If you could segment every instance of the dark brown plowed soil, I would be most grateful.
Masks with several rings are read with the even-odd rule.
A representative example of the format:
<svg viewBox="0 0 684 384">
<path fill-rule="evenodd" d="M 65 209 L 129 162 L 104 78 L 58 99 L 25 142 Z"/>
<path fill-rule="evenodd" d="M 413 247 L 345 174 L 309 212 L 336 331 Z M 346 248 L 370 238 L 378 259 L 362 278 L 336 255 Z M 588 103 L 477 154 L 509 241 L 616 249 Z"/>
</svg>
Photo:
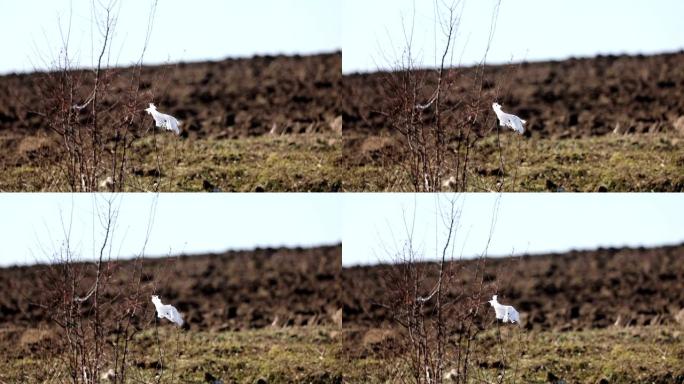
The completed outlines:
<svg viewBox="0 0 684 384">
<path fill-rule="evenodd" d="M 339 311 L 341 245 L 307 249 L 259 249 L 252 251 L 238 251 L 206 256 L 185 256 L 145 260 L 143 270 L 143 282 L 146 292 L 159 294 L 163 302 L 173 304 L 182 312 L 191 329 L 231 330 L 277 326 L 332 324 L 342 322 Z M 53 273 L 43 266 L 0 268 L 0 327 L 22 327 L 33 328 L 50 323 L 47 310 L 36 304 L 43 302 L 42 298 L 54 291 L 55 287 L 45 277 Z M 131 261 L 122 261 L 113 265 L 112 287 L 102 295 L 107 297 L 120 290 L 122 285 L 131 282 Z M 153 309 L 151 301 L 145 299 L 145 304 Z M 152 310 L 144 312 L 152 316 Z"/>
<path fill-rule="evenodd" d="M 529 136 L 543 137 L 574 138 L 609 134 L 616 129 L 622 133 L 671 131 L 677 121 L 684 113 L 684 52 L 651 56 L 603 56 L 587 59 L 573 59 L 556 62 L 544 62 L 485 67 L 483 80 L 473 68 L 453 69 L 448 76 L 455 81 L 456 90 L 447 96 L 447 105 L 454 108 L 455 119 L 466 119 L 458 106 L 460 101 L 468 98 L 481 80 L 483 88 L 482 107 L 490 113 L 493 119 L 492 102 L 499 101 L 505 111 L 516 114 L 528 121 Z M 387 132 L 391 128 L 383 112 L 389 111 L 387 101 L 391 99 L 386 93 L 384 84 L 387 73 L 347 75 L 343 76 L 342 105 L 345 132 L 372 136 Z M 426 74 L 428 84 L 422 97 L 427 103 L 435 87 L 429 85 L 437 80 L 433 70 Z"/>
<path fill-rule="evenodd" d="M 308 56 L 269 56 L 246 59 L 230 59 L 216 62 L 182 63 L 171 65 L 143 67 L 140 91 L 152 97 L 141 102 L 154 102 L 160 111 L 175 116 L 182 121 L 183 132 L 191 137 L 232 138 L 261 135 L 270 132 L 275 124 L 277 133 L 328 132 L 335 119 L 339 114 L 338 92 L 341 87 L 341 52 Z M 11 133 L 25 135 L 48 129 L 44 119 L 36 113 L 40 111 L 41 99 L 47 96 L 41 93 L 39 85 L 44 78 L 43 73 L 0 76 L 0 135 Z M 116 69 L 118 83 L 112 84 L 111 100 L 119 99 L 115 93 L 128 90 L 131 68 Z M 84 101 L 89 93 L 84 89 Z"/>
<path fill-rule="evenodd" d="M 486 259 L 484 279 L 489 289 L 497 290 L 501 303 L 513 305 L 521 314 L 522 324 L 529 329 L 551 329 L 560 330 L 602 328 L 616 324 L 620 326 L 660 324 L 671 324 L 675 322 L 675 316 L 684 309 L 684 245 L 649 249 L 602 249 L 594 251 L 570 252 L 565 254 L 493 259 Z M 390 312 L 382 305 L 389 302 L 387 297 L 392 274 L 387 266 L 344 268 L 342 272 L 342 288 L 344 327 L 370 328 L 395 326 Z M 472 286 L 475 262 L 469 261 L 463 263 L 464 269 L 457 277 L 467 286 Z"/>
</svg>

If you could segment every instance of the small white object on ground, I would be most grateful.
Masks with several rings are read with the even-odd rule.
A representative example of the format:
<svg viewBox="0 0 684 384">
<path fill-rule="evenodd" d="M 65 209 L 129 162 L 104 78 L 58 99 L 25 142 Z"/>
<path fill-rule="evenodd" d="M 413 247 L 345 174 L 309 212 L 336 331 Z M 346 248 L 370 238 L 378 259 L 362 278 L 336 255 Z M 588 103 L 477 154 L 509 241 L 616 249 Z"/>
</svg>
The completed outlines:
<svg viewBox="0 0 684 384">
<path fill-rule="evenodd" d="M 459 381 L 458 380 L 458 371 L 454 368 L 453 367 L 450 371 L 446 372 L 443 376 L 444 381 L 455 382 Z"/>
<path fill-rule="evenodd" d="M 114 370 L 110 368 L 110 369 L 101 375 L 101 379 L 109 381 L 114 382 L 116 377 L 116 374 Z"/>
<path fill-rule="evenodd" d="M 180 132 L 179 126 L 180 124 L 176 118 L 172 116 L 158 112 L 154 104 L 150 103 L 148 108 L 144 110 L 153 117 L 155 121 L 156 126 L 173 132 L 179 136 Z"/>
<path fill-rule="evenodd" d="M 152 301 L 155 306 L 157 313 L 158 318 L 166 318 L 170 321 L 178 325 L 178 326 L 182 326 L 184 322 L 180 314 L 175 307 L 171 305 L 163 304 L 157 295 L 151 296 Z"/>
<path fill-rule="evenodd" d="M 495 310 L 496 318 L 503 321 L 504 323 L 508 322 L 515 323 L 519 323 L 519 313 L 512 306 L 499 304 L 497 299 L 497 295 L 493 295 L 492 300 L 488 301 Z"/>
<path fill-rule="evenodd" d="M 501 109 L 501 105 L 497 103 L 493 103 L 492 107 L 496 114 L 499 120 L 500 126 L 504 127 L 508 127 L 520 134 L 523 134 L 525 130 L 524 125 L 527 121 L 521 119 L 517 116 L 503 112 Z"/>
<path fill-rule="evenodd" d="M 105 188 L 111 190 L 113 189 L 115 184 L 111 176 L 109 176 L 105 179 L 99 184 L 100 188 Z"/>
<path fill-rule="evenodd" d="M 442 186 L 444 188 L 446 188 L 451 189 L 456 187 L 457 185 L 457 181 L 455 177 L 456 176 L 450 176 L 447 180 L 443 181 Z"/>
</svg>

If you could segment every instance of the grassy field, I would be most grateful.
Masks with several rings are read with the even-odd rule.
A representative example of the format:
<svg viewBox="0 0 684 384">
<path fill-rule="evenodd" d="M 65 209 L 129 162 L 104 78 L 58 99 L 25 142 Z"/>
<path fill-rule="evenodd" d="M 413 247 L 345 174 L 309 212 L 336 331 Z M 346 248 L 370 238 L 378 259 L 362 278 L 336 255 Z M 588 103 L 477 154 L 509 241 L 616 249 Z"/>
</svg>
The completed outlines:
<svg viewBox="0 0 684 384">
<path fill-rule="evenodd" d="M 227 139 L 217 140 L 209 139 L 185 140 L 167 135 L 158 135 L 156 141 L 151 136 L 141 139 L 135 143 L 129 163 L 130 175 L 125 183 L 124 191 L 151 191 L 158 189 L 165 192 L 194 191 L 336 191 L 341 188 L 343 176 L 339 168 L 341 156 L 340 137 L 333 134 L 301 134 L 278 136 L 264 136 L 231 140 Z M 45 161 L 38 159 L 5 166 L 6 170 L 0 178 L 0 191 L 67 191 L 57 160 Z M 158 169 L 161 169 L 161 183 L 157 184 Z M 31 157 L 25 153 L 16 156 Z M 27 144 L 24 148 L 35 148 Z"/>
<path fill-rule="evenodd" d="M 410 191 L 412 187 L 405 169 L 395 160 L 371 162 L 361 166 L 345 166 L 343 159 L 357 156 L 348 149 L 342 150 L 340 137 L 332 134 L 306 134 L 302 135 L 265 136 L 232 140 L 182 140 L 169 136 L 158 136 L 156 141 L 151 137 L 139 140 L 134 147 L 129 166 L 130 171 L 124 190 L 129 191 L 240 191 Z M 494 136 L 478 142 L 471 158 L 468 176 L 470 191 L 493 191 L 502 180 L 505 191 L 584 191 L 633 192 L 656 191 L 671 192 L 684 190 L 684 139 L 672 135 L 656 134 L 594 137 L 578 139 L 531 139 L 508 135 L 502 137 L 504 177 L 499 176 L 501 161 Z M 5 171 L 0 179 L 0 191 L 67 191 L 57 160 L 6 161 L 17 156 L 32 157 L 28 154 L 4 155 Z M 393 158 L 397 158 L 399 148 L 389 147 Z M 157 169 L 161 169 L 161 183 L 157 184 Z M 454 172 L 446 169 L 444 180 Z M 21 148 L 34 146 L 22 144 Z"/>
<path fill-rule="evenodd" d="M 509 135 L 502 135 L 503 160 L 505 172 L 503 180 L 500 176 L 500 160 L 495 137 L 491 137 L 479 142 L 473 152 L 468 178 L 470 191 L 485 191 L 496 190 L 498 182 L 503 181 L 504 191 L 569 191 L 602 191 L 615 192 L 632 191 L 636 192 L 653 191 L 669 192 L 674 191 L 684 191 L 684 138 L 663 134 L 644 134 L 617 136 L 612 135 L 574 139 L 533 139 Z M 385 191 L 411 191 L 410 179 L 401 165 L 394 160 L 383 164 L 379 161 L 358 167 L 351 167 L 349 176 L 343 183 L 344 190 Z M 452 172 L 446 170 L 444 179 L 448 179 Z"/>
<path fill-rule="evenodd" d="M 343 370 L 338 358 L 340 352 L 339 331 L 329 327 L 319 327 L 253 330 L 234 332 L 221 332 L 215 333 L 177 330 L 170 327 L 160 327 L 158 331 L 148 330 L 138 335 L 131 354 L 133 358 L 129 383 L 205 383 L 205 375 L 209 374 L 226 384 L 233 383 L 341 383 Z M 25 348 L 17 348 L 2 357 L 0 371 L 0 383 L 28 382 L 33 383 L 60 383 L 68 380 L 64 366 L 59 356 L 42 356 L 38 352 L 27 355 L 22 350 L 34 348 L 41 339 L 40 333 L 35 332 L 22 335 L 20 344 Z"/>
<path fill-rule="evenodd" d="M 497 334 L 493 330 L 480 334 L 476 344 L 480 347 L 473 349 L 473 361 L 469 383 L 494 383 L 502 371 L 499 367 L 503 366 L 506 371 L 504 383 L 680 383 L 684 382 L 684 334 L 680 327 L 650 326 L 650 327 L 616 328 L 567 332 L 527 332 L 518 328 L 502 327 L 501 336 L 506 343 L 506 351 L 502 351 L 496 341 Z M 345 381 L 351 383 L 381 383 L 396 382 L 404 368 L 404 362 L 398 357 L 382 357 L 382 353 L 371 354 L 366 358 L 350 360 L 351 367 L 346 371 Z"/>
</svg>

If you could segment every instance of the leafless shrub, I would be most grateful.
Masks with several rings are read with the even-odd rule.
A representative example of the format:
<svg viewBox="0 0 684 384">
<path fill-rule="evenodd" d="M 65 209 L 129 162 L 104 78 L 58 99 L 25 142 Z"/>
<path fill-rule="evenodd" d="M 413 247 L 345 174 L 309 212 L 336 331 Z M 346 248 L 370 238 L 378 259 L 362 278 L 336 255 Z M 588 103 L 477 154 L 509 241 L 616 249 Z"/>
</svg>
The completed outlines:
<svg viewBox="0 0 684 384">
<path fill-rule="evenodd" d="M 105 382 L 118 383 L 143 380 L 139 372 L 130 369 L 136 361 L 146 360 L 138 354 L 142 348 L 134 348 L 139 339 L 137 337 L 143 330 L 151 328 L 153 323 L 157 334 L 157 322 L 154 309 L 149 298 L 156 290 L 153 281 L 149 281 L 143 269 L 146 245 L 149 238 L 152 219 L 148 222 L 147 237 L 139 254 L 131 261 L 121 262 L 115 252 L 114 239 L 119 211 L 116 198 L 114 194 L 100 201 L 96 195 L 94 221 L 101 231 L 93 261 L 85 261 L 72 249 L 71 228 L 72 218 L 63 223 L 64 239 L 61 246 L 50 255 L 52 261 L 43 277 L 53 289 L 38 300 L 40 305 L 47 309 L 50 318 L 60 331 L 57 338 L 59 355 L 68 374 L 68 382 L 85 384 Z M 157 382 L 161 382 L 168 361 L 176 361 L 167 357 L 157 336 L 156 345 L 160 355 L 155 365 L 158 372 Z M 179 355 L 180 334 L 176 333 L 177 346 L 171 357 Z M 175 364 L 173 364 L 172 377 L 175 373 Z"/>
<path fill-rule="evenodd" d="M 50 64 L 51 70 L 44 74 L 39 86 L 45 101 L 37 113 L 45 118 L 50 128 L 59 137 L 61 150 L 59 166 L 67 189 L 71 191 L 122 191 L 126 185 L 131 166 L 131 151 L 135 142 L 144 134 L 142 109 L 153 99 L 153 87 L 143 87 L 141 81 L 142 63 L 152 29 L 157 4 L 155 0 L 150 10 L 144 48 L 135 67 L 123 69 L 112 67 L 112 45 L 118 21 L 116 11 L 118 0 L 111 0 L 106 3 L 92 2 L 93 27 L 97 36 L 90 36 L 94 40 L 99 39 L 98 52 L 93 52 L 95 61 L 91 70 L 79 69 L 70 52 L 71 19 L 66 30 L 60 29 L 62 47 L 56 59 Z M 161 162 L 157 159 L 156 179 L 161 177 Z M 154 141 L 155 151 L 157 144 L 155 135 Z"/>
<path fill-rule="evenodd" d="M 399 376 L 402 382 L 425 384 L 449 382 L 468 383 L 475 378 L 482 379 L 480 370 L 475 365 L 478 336 L 492 320 L 487 321 L 489 305 L 487 301 L 499 288 L 485 278 L 486 250 L 481 257 L 471 263 L 458 263 L 455 254 L 455 242 L 460 214 L 456 198 L 448 201 L 444 210 L 438 199 L 436 204 L 439 213 L 438 218 L 442 236 L 435 262 L 428 262 L 416 247 L 413 235 L 413 224 L 405 220 L 406 240 L 399 250 L 390 254 L 393 258 L 391 272 L 387 277 L 388 301 L 380 304 L 388 309 L 396 322 L 405 332 L 401 341 L 407 370 Z M 507 375 L 506 364 L 516 358 L 503 350 L 504 340 L 498 332 L 497 346 L 501 351 L 501 363 L 497 380 L 500 384 Z"/>
<path fill-rule="evenodd" d="M 388 100 L 388 107 L 380 113 L 387 117 L 392 128 L 402 136 L 405 146 L 406 158 L 404 166 L 415 191 L 439 191 L 443 189 L 465 191 L 469 189 L 472 174 L 471 161 L 476 142 L 498 127 L 490 113 L 491 95 L 485 95 L 485 62 L 494 33 L 500 1 L 496 2 L 491 21 L 488 42 L 483 59 L 474 72 L 469 74 L 472 86 L 468 89 L 458 89 L 456 82 L 465 75 L 458 67 L 454 67 L 454 48 L 463 10 L 461 1 L 444 2 L 435 0 L 434 5 L 437 27 L 443 39 L 435 38 L 435 47 L 442 43 L 434 70 L 422 69 L 413 46 L 413 26 L 415 14 L 410 28 L 404 27 L 404 51 L 384 80 L 384 93 Z M 503 182 L 489 189 L 499 191 L 504 187 Z"/>
</svg>

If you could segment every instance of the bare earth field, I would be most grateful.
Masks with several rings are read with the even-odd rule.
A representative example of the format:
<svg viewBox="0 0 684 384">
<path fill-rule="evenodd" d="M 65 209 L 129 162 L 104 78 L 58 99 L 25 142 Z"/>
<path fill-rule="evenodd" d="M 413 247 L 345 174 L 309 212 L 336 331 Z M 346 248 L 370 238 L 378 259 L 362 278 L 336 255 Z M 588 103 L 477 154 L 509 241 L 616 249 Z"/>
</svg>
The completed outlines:
<svg viewBox="0 0 684 384">
<path fill-rule="evenodd" d="M 514 306 L 521 312 L 521 326 L 502 327 L 502 338 L 508 342 L 508 360 L 503 362 L 497 351 L 497 332 L 492 320 L 494 311 L 485 303 L 485 316 L 479 320 L 481 332 L 477 337 L 473 354 L 473 382 L 494 382 L 503 365 L 509 373 L 508 380 L 541 383 L 579 382 L 586 383 L 635 383 L 639 382 L 680 383 L 684 382 L 684 369 L 681 363 L 684 358 L 684 245 L 651 249 L 605 249 L 550 255 L 495 259 L 485 259 L 484 278 L 490 294 L 498 291 L 500 301 Z M 347 377 L 349 382 L 383 382 L 395 380 L 402 371 L 402 338 L 406 337 L 385 306 L 388 299 L 390 267 L 380 266 L 342 268 L 342 287 L 344 326 L 344 349 L 347 359 L 353 367 Z M 459 282 L 465 286 L 472 282 L 475 261 L 460 262 Z"/>
<path fill-rule="evenodd" d="M 160 131 L 153 136 L 153 120 L 141 109 L 139 114 L 145 128 L 138 133 L 140 138 L 131 152 L 130 166 L 132 175 L 124 189 L 132 191 L 159 189 L 165 191 L 293 191 L 337 191 L 341 185 L 341 175 L 337 170 L 341 155 L 341 118 L 338 95 L 341 84 L 341 52 L 309 56 L 269 56 L 201 63 L 183 63 L 142 68 L 141 92 L 153 94 L 152 100 L 161 111 L 176 116 L 182 123 L 181 138 Z M 59 151 L 61 143 L 40 113 L 41 98 L 45 97 L 40 88 L 44 73 L 0 76 L 0 166 L 3 171 L 0 180 L 0 190 L 11 191 L 66 190 L 56 165 L 61 155 Z M 125 76 L 132 68 L 117 69 L 123 76 L 112 85 L 110 98 L 103 100 L 105 107 L 115 106 L 117 93 L 127 90 Z M 163 169 L 162 186 L 152 186 L 150 179 L 159 176 L 154 171 Z"/>
<path fill-rule="evenodd" d="M 167 362 L 162 382 L 183 383 L 203 383 L 207 372 L 227 383 L 255 382 L 260 379 L 267 383 L 309 382 L 314 383 L 339 383 L 342 379 L 342 368 L 338 362 L 341 351 L 340 328 L 343 320 L 339 302 L 341 245 L 308 249 L 261 249 L 202 256 L 186 256 L 145 260 L 143 268 L 145 284 L 152 287 L 165 303 L 173 303 L 185 317 L 188 326 L 177 328 L 165 321 L 154 323 L 154 307 L 150 301 L 136 325 L 141 328 L 135 343 L 133 368 L 137 376 L 150 381 L 160 374 L 158 363 L 160 350 L 165 351 Z M 0 286 L 5 294 L 0 300 L 0 382 L 58 382 L 65 379 L 58 342 L 60 328 L 51 322 L 45 309 L 39 305 L 41 297 L 53 287 L 47 285 L 41 277 L 47 274 L 46 266 L 7 268 L 0 270 Z M 123 272 L 130 261 L 121 261 L 116 267 L 111 290 L 115 290 L 128 279 Z"/>
<path fill-rule="evenodd" d="M 496 129 L 476 143 L 471 155 L 470 189 L 476 191 L 489 190 L 503 180 L 508 191 L 683 191 L 684 184 L 684 74 L 680 69 L 684 63 L 684 52 L 651 56 L 600 56 L 595 58 L 484 67 L 483 108 L 489 113 L 484 122 L 486 128 L 497 126 L 497 121 L 490 105 L 495 100 L 502 104 L 505 110 L 527 120 L 527 132 L 521 137 L 502 130 L 501 141 L 503 157 L 507 165 L 502 172 L 495 139 Z M 342 103 L 345 137 L 344 150 L 346 163 L 352 175 L 344 184 L 344 190 L 410 190 L 411 186 L 401 165 L 403 157 L 402 140 L 390 127 L 385 114 L 388 109 L 385 87 L 387 73 L 344 75 L 343 80 Z M 454 119 L 467 119 L 457 107 L 463 95 L 470 91 L 478 78 L 473 68 L 461 68 L 454 72 L 456 91 L 448 95 L 446 105 L 454 108 Z M 435 82 L 434 72 L 426 72 L 428 85 Z M 431 94 L 427 93 L 421 98 L 428 101 Z"/>
</svg>

